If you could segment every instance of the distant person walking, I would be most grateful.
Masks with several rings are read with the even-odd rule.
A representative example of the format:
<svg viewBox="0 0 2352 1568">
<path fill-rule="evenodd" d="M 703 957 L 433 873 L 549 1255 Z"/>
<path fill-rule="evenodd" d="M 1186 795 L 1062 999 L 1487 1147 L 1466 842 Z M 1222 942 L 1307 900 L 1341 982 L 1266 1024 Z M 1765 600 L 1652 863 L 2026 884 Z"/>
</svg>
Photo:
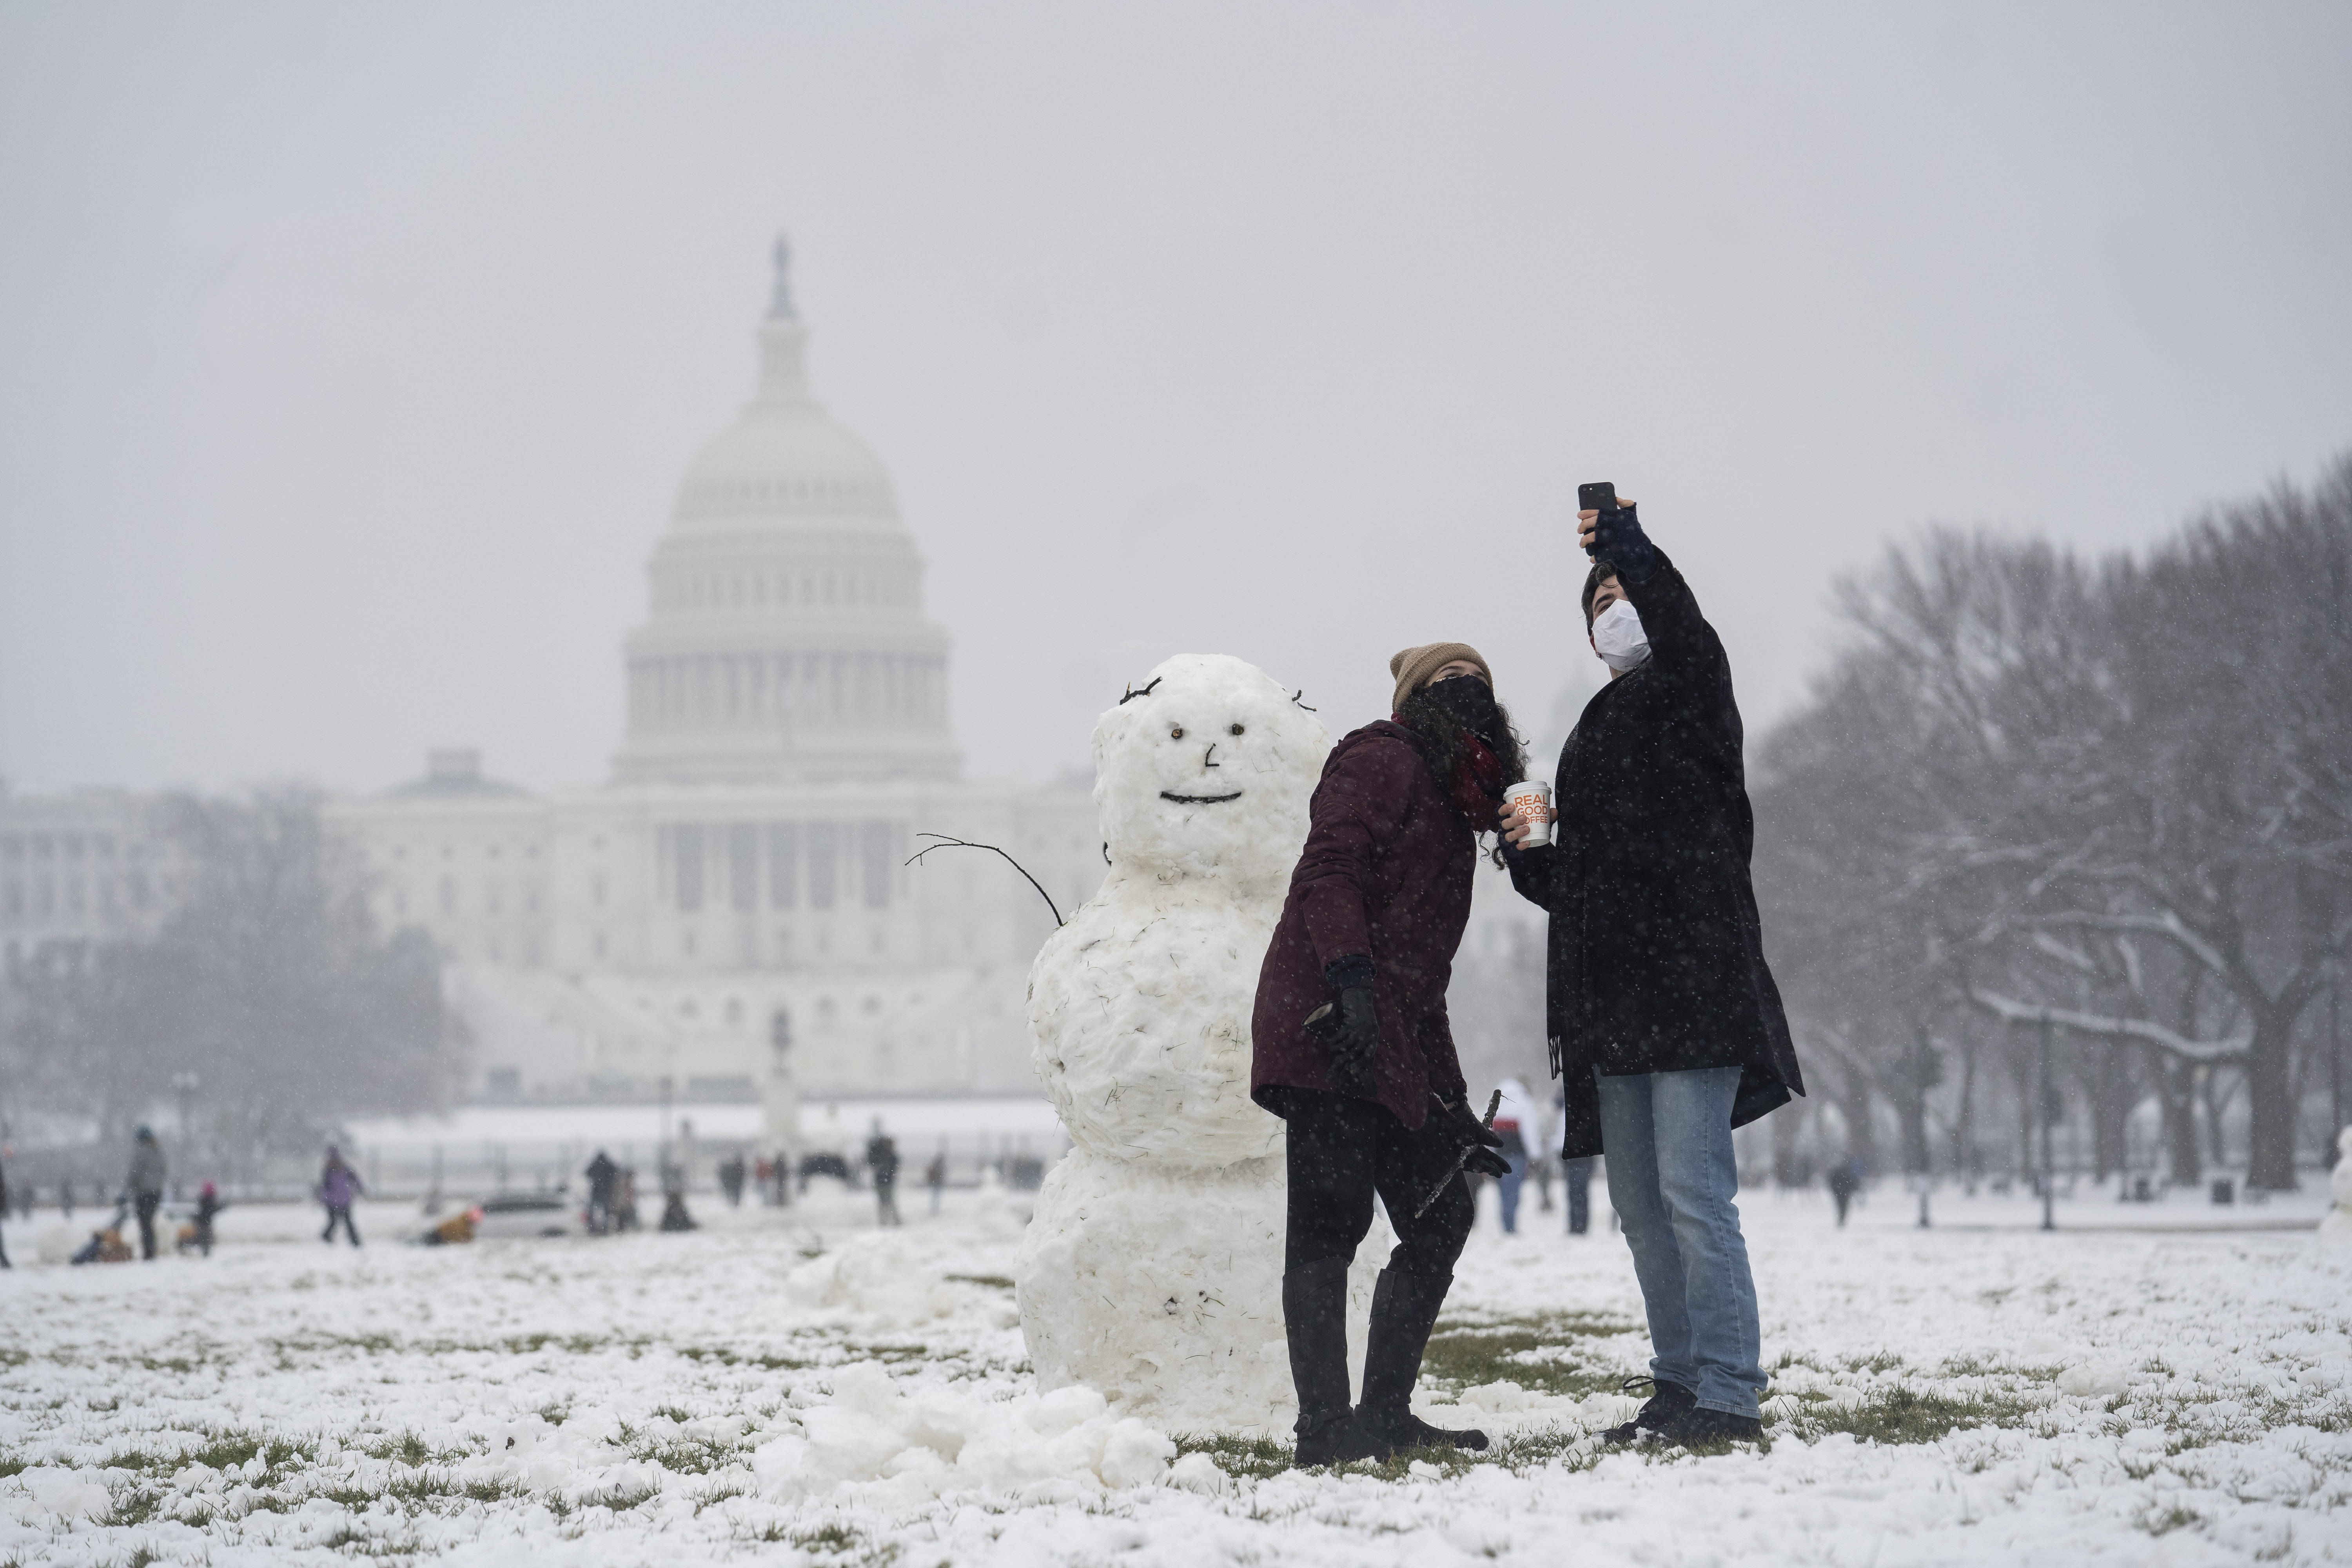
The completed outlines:
<svg viewBox="0 0 2352 1568">
<path fill-rule="evenodd" d="M 1828 1185 L 1834 1203 L 1837 1226 L 1843 1229 L 1847 1222 L 1850 1205 L 1863 1184 L 1864 1163 L 1858 1155 L 1849 1155 L 1833 1165 L 1827 1178 Z"/>
<path fill-rule="evenodd" d="M 943 1193 L 947 1179 L 947 1152 L 943 1139 L 941 1148 L 926 1168 L 925 1177 L 929 1197 L 929 1215 L 935 1217 L 940 1214 Z"/>
<path fill-rule="evenodd" d="M 603 1235 L 614 1228 L 615 1185 L 619 1167 L 601 1147 L 583 1171 L 589 1184 L 587 1225 L 591 1234 Z"/>
<path fill-rule="evenodd" d="M 746 1182 L 747 1170 L 743 1154 L 739 1150 L 719 1163 L 718 1173 L 722 1190 L 730 1207 L 740 1207 Z"/>
<path fill-rule="evenodd" d="M 143 1260 L 152 1260 L 156 1256 L 155 1218 L 163 1200 L 167 1173 L 165 1154 L 152 1128 L 142 1124 L 137 1128 L 126 1186 L 137 1217 Z"/>
<path fill-rule="evenodd" d="M 1516 1234 L 1518 1207 L 1530 1161 L 1541 1154 L 1537 1107 L 1525 1084 L 1515 1077 L 1504 1079 L 1498 1087 L 1501 1097 L 1492 1129 L 1504 1139 L 1500 1152 L 1509 1164 L 1509 1173 L 1497 1179 L 1502 1228 L 1506 1234 Z"/>
<path fill-rule="evenodd" d="M 215 1226 L 217 1215 L 227 1205 L 220 1200 L 215 1184 L 208 1181 L 203 1184 L 194 1215 L 193 1226 L 194 1232 L 193 1244 L 202 1256 L 208 1258 L 215 1241 Z"/>
<path fill-rule="evenodd" d="M 355 1171 L 342 1157 L 337 1146 L 330 1144 L 317 1193 L 327 1212 L 327 1223 L 320 1240 L 330 1245 L 340 1224 L 352 1247 L 361 1246 L 352 1217 L 352 1207 L 356 1197 L 365 1187 Z"/>
<path fill-rule="evenodd" d="M 5 1162 L 0 1162 L 0 1220 L 5 1220 L 8 1211 L 8 1191 L 5 1173 Z M 5 1244 L 5 1236 L 0 1236 L 0 1268 L 8 1268 L 12 1267 L 7 1258 Z"/>
<path fill-rule="evenodd" d="M 894 1227 L 901 1224 L 895 1195 L 896 1182 L 900 1165 L 900 1156 L 895 1141 L 887 1134 L 880 1119 L 877 1118 L 866 1147 L 866 1160 L 873 1179 L 877 1206 L 877 1225 Z"/>
</svg>

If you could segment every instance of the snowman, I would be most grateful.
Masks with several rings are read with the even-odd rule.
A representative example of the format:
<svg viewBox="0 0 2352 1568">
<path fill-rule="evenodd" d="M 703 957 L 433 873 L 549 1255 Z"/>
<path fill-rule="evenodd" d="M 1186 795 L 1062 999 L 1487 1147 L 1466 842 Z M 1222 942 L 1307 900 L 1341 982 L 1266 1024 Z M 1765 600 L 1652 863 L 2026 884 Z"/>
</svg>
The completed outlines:
<svg viewBox="0 0 2352 1568">
<path fill-rule="evenodd" d="M 1035 1068 L 1075 1147 L 1045 1180 L 1014 1267 L 1022 1325 L 1041 1390 L 1088 1384 L 1134 1415 L 1175 1430 L 1287 1432 L 1295 1412 L 1281 1309 L 1286 1190 L 1283 1123 L 1250 1100 L 1251 1017 L 1258 973 L 1308 827 L 1308 800 L 1332 742 L 1326 728 L 1259 668 L 1226 655 L 1178 655 L 1162 663 L 1097 721 L 1092 742 L 1097 805 L 1111 868 L 1101 889 L 1044 946 L 1031 972 L 1028 1004 Z M 1360 1344 L 1380 1262 L 1392 1239 L 1378 1233 L 1360 1247 L 1349 1293 L 1351 1330 Z"/>
</svg>

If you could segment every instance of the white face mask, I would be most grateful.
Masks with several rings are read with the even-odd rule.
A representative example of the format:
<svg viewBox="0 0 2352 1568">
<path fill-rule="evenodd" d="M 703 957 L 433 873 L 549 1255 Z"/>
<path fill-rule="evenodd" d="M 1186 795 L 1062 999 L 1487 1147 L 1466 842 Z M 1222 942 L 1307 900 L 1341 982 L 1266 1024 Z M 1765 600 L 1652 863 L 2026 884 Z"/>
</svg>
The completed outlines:
<svg viewBox="0 0 2352 1568">
<path fill-rule="evenodd" d="M 1611 668 L 1621 672 L 1633 670 L 1650 658 L 1651 648 L 1637 611 L 1630 601 L 1621 599 L 1611 604 L 1592 622 L 1591 637 L 1598 654 Z"/>
</svg>

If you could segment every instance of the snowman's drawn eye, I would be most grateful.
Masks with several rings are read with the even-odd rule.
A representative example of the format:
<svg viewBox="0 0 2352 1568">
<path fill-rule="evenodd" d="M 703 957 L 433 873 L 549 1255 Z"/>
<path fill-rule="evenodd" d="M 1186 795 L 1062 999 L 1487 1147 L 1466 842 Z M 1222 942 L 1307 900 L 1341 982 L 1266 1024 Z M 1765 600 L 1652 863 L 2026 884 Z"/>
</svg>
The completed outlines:
<svg viewBox="0 0 2352 1568">
<path fill-rule="evenodd" d="M 1231 727 L 1230 733 L 1236 736 L 1242 735 L 1244 731 L 1244 728 L 1241 723 L 1235 722 Z"/>
<path fill-rule="evenodd" d="M 1180 726 L 1171 728 L 1171 739 L 1180 740 L 1183 738 L 1185 731 Z"/>
</svg>

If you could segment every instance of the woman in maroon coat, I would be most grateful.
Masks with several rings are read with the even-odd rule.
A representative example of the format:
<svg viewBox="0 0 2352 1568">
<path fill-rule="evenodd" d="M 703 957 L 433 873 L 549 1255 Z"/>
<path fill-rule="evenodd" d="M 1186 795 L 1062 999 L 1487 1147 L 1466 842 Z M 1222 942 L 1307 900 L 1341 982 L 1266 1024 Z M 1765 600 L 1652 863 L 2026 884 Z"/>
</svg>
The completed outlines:
<svg viewBox="0 0 2352 1568">
<path fill-rule="evenodd" d="M 1433 644 L 1395 655 L 1394 717 L 1350 732 L 1331 752 L 1310 805 L 1310 830 L 1263 967 L 1253 1018 L 1253 1097 L 1286 1121 L 1288 1193 L 1284 1310 L 1299 1408 L 1295 1461 L 1303 1466 L 1341 1462 L 1440 1442 L 1483 1449 L 1484 1434 L 1445 1432 L 1417 1420 L 1408 1407 L 1425 1345 L 1475 1213 L 1462 1169 L 1505 1173 L 1499 1142 L 1469 1110 L 1444 1004 L 1452 964 L 1469 911 L 1480 830 L 1493 827 L 1503 787 L 1524 775 L 1525 762 L 1484 659 L 1465 644 Z M 1376 1191 L 1400 1239 L 1376 1288 L 1360 1407 L 1349 1406 L 1345 1314 L 1348 1268 L 1370 1226 Z"/>
</svg>

